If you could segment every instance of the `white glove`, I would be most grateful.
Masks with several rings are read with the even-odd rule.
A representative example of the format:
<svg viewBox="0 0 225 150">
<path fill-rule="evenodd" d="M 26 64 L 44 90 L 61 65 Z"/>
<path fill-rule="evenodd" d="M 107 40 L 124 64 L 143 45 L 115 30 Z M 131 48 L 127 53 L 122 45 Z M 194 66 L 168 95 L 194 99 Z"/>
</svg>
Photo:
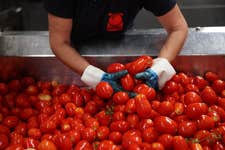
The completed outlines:
<svg viewBox="0 0 225 150">
<path fill-rule="evenodd" d="M 153 60 L 153 64 L 151 68 L 149 68 L 143 72 L 136 74 L 135 78 L 145 80 L 146 84 L 156 89 L 162 89 L 167 81 L 171 79 L 176 73 L 176 72 L 172 66 L 168 61 L 167 59 L 163 58 L 157 58 Z"/>
</svg>

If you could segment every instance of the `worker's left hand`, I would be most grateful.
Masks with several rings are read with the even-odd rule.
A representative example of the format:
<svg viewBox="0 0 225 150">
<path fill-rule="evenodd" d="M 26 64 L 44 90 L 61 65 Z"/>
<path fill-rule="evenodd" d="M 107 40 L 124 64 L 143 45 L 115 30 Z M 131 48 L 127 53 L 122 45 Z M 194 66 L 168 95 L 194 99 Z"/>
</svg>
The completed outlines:
<svg viewBox="0 0 225 150">
<path fill-rule="evenodd" d="M 90 65 L 85 69 L 85 70 L 81 78 L 82 81 L 89 86 L 93 88 L 95 88 L 99 82 L 104 81 L 108 82 L 112 87 L 114 90 L 114 92 L 123 91 L 123 89 L 121 85 L 120 85 L 118 81 L 119 81 L 121 77 L 125 76 L 128 72 L 127 70 L 123 70 L 119 72 L 113 73 L 107 73 L 100 69 L 94 66 Z"/>
<path fill-rule="evenodd" d="M 167 59 L 163 58 L 157 58 L 153 60 L 153 63 L 152 67 L 147 69 L 143 72 L 139 73 L 135 75 L 135 78 L 144 80 L 147 85 L 154 88 L 154 89 L 159 90 L 157 89 L 162 89 L 167 81 L 171 79 L 176 73 L 173 67 L 168 61 Z"/>
</svg>

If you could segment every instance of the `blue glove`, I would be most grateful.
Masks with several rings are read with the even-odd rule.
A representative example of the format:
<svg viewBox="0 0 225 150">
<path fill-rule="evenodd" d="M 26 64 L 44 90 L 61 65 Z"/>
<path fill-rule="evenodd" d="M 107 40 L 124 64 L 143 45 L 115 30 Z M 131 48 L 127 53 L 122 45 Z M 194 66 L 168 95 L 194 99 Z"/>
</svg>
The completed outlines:
<svg viewBox="0 0 225 150">
<path fill-rule="evenodd" d="M 145 85 L 146 84 L 151 87 L 157 90 L 159 89 L 158 84 L 158 75 L 150 68 L 149 68 L 143 72 L 136 74 L 135 77 L 136 79 L 140 79 L 145 81 Z"/>
<path fill-rule="evenodd" d="M 172 78 L 176 73 L 176 72 L 173 67 L 168 61 L 167 59 L 163 58 L 157 58 L 153 60 L 153 64 L 152 67 L 147 69 L 143 72 L 139 73 L 135 75 L 135 78 L 144 80 L 147 85 L 154 88 L 154 89 L 159 90 L 163 88 L 166 82 Z"/>
</svg>

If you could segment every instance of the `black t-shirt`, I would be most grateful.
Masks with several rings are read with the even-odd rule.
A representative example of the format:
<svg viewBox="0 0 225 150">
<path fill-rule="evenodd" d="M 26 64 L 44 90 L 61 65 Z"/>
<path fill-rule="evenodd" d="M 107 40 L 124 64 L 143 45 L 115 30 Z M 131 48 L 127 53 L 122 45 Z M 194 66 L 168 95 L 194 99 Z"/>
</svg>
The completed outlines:
<svg viewBox="0 0 225 150">
<path fill-rule="evenodd" d="M 47 11 L 52 14 L 64 18 L 69 18 L 73 19 L 73 28 L 71 33 L 71 37 L 74 42 L 87 39 L 98 36 L 105 37 L 113 37 L 121 34 L 132 25 L 134 19 L 137 14 L 143 7 L 147 10 L 152 12 L 156 16 L 161 16 L 165 14 L 175 6 L 176 2 L 175 0 L 45 0 L 44 5 Z"/>
</svg>

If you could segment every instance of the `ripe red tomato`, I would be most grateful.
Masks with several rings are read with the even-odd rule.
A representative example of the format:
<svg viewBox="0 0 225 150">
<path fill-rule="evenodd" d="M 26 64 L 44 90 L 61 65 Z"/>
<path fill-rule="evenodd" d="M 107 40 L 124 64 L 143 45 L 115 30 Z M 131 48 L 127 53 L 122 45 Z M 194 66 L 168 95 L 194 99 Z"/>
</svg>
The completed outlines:
<svg viewBox="0 0 225 150">
<path fill-rule="evenodd" d="M 154 125 L 152 119 L 142 119 L 139 123 L 139 130 L 142 131 L 150 127 L 154 127 L 152 126 Z"/>
<path fill-rule="evenodd" d="M 184 103 L 187 105 L 194 103 L 198 103 L 202 102 L 202 98 L 195 92 L 192 91 L 185 93 L 184 98 Z"/>
<path fill-rule="evenodd" d="M 183 103 L 177 102 L 174 104 L 174 112 L 176 116 L 183 114 L 184 110 L 184 106 L 185 107 Z"/>
<path fill-rule="evenodd" d="M 208 106 L 204 103 L 191 103 L 193 104 L 189 104 L 185 110 L 185 114 L 186 114 L 188 118 L 193 119 L 197 119 L 202 115 L 206 114 L 208 111 Z"/>
<path fill-rule="evenodd" d="M 93 115 L 97 113 L 98 109 L 97 105 L 95 101 L 91 101 L 87 102 L 84 108 L 84 110 L 85 112 Z"/>
<path fill-rule="evenodd" d="M 162 144 L 162 143 L 157 142 L 153 142 L 151 145 L 151 150 L 164 150 L 165 149 L 163 145 Z"/>
<path fill-rule="evenodd" d="M 81 140 L 81 135 L 79 131 L 75 130 L 73 130 L 69 131 L 68 133 L 66 133 L 69 138 L 74 146 L 76 144 Z"/>
<path fill-rule="evenodd" d="M 172 94 L 174 92 L 178 91 L 178 87 L 179 88 L 177 83 L 173 81 L 170 81 L 166 82 L 166 83 L 162 90 L 164 94 Z"/>
<path fill-rule="evenodd" d="M 164 116 L 158 116 L 160 117 L 156 117 L 154 120 L 154 126 L 156 130 L 160 133 L 166 134 L 170 134 L 175 135 L 177 131 L 178 126 L 176 122 L 168 117 Z"/>
<path fill-rule="evenodd" d="M 130 127 L 128 122 L 126 121 L 115 121 L 111 123 L 110 126 L 110 130 L 113 131 L 117 131 L 123 133 L 127 131 L 127 129 L 128 131 Z"/>
<path fill-rule="evenodd" d="M 66 104 L 65 107 L 65 108 L 67 115 L 71 117 L 75 115 L 76 107 L 76 105 L 74 103 L 70 102 Z"/>
<path fill-rule="evenodd" d="M 8 117 L 4 118 L 3 123 L 3 125 L 8 126 L 6 127 L 12 128 L 16 127 L 19 121 L 19 119 L 15 116 L 6 116 Z"/>
<path fill-rule="evenodd" d="M 174 136 L 173 139 L 173 150 L 182 150 L 180 149 L 184 150 L 188 150 L 188 145 L 184 138 L 181 136 Z"/>
<path fill-rule="evenodd" d="M 125 114 L 123 112 L 119 111 L 115 112 L 114 111 L 113 117 L 113 121 L 121 121 L 125 120 Z"/>
<path fill-rule="evenodd" d="M 113 102 L 118 105 L 121 105 L 126 104 L 126 103 L 129 99 L 129 97 L 127 93 L 122 91 L 118 92 L 116 92 L 113 96 Z"/>
<path fill-rule="evenodd" d="M 121 78 L 121 82 L 120 80 L 122 86 L 124 90 L 131 91 L 132 91 L 135 85 L 135 83 L 133 77 L 129 74 L 128 74 Z"/>
<path fill-rule="evenodd" d="M 130 114 L 128 115 L 127 115 L 126 120 L 129 124 L 131 129 L 132 128 L 134 129 L 138 128 L 139 124 L 139 120 L 140 120 L 137 114 Z"/>
<path fill-rule="evenodd" d="M 157 141 L 163 145 L 165 149 L 171 149 L 172 148 L 173 136 L 169 134 L 163 134 L 161 135 L 160 135 Z"/>
<path fill-rule="evenodd" d="M 20 144 L 11 144 L 4 150 L 24 150 L 23 146 Z M 48 150 L 47 148 L 46 150 Z"/>
<path fill-rule="evenodd" d="M 212 117 L 210 117 L 206 115 L 201 115 L 201 116 L 197 121 L 197 126 L 199 130 L 209 130 L 214 128 L 215 127 L 215 123 Z"/>
<path fill-rule="evenodd" d="M 141 94 L 139 94 L 134 98 L 135 100 L 135 104 L 137 113 L 140 118 L 148 118 L 150 116 L 151 112 L 151 105 L 147 99 L 145 95 Z"/>
<path fill-rule="evenodd" d="M 0 134 L 0 149 L 3 149 L 7 147 L 9 143 L 8 138 L 5 134 Z"/>
<path fill-rule="evenodd" d="M 219 106 L 215 105 L 209 107 L 209 111 L 212 112 L 214 111 L 218 113 L 220 117 L 222 122 L 224 122 L 225 120 L 225 110 Z"/>
<path fill-rule="evenodd" d="M 122 140 L 122 134 L 120 132 L 114 131 L 112 132 L 110 132 L 109 135 L 108 139 L 112 141 L 112 142 L 116 144 L 120 144 Z"/>
<path fill-rule="evenodd" d="M 201 76 L 198 76 L 194 77 L 194 86 L 195 84 L 198 88 L 200 90 L 204 89 L 208 84 L 208 82 Z"/>
<path fill-rule="evenodd" d="M 97 130 L 96 132 L 97 134 L 97 138 L 100 140 L 104 140 L 108 138 L 110 131 L 108 127 L 104 126 L 100 126 Z"/>
<path fill-rule="evenodd" d="M 157 112 L 164 116 L 168 116 L 174 111 L 174 107 L 172 103 L 169 101 L 164 101 L 160 103 L 158 109 L 157 107 Z"/>
<path fill-rule="evenodd" d="M 218 79 L 219 79 L 219 78 L 218 74 L 217 74 L 213 72 L 209 71 L 205 73 L 204 76 L 204 77 L 207 81 L 212 82 Z"/>
<path fill-rule="evenodd" d="M 115 145 L 114 145 L 112 141 L 106 140 L 104 140 L 100 142 L 97 148 L 97 150 L 121 150 Z"/>
<path fill-rule="evenodd" d="M 207 86 L 208 87 L 205 87 L 201 93 L 202 100 L 206 103 L 210 105 L 216 104 L 218 99 L 217 95 L 213 89 L 211 87 Z"/>
<path fill-rule="evenodd" d="M 122 144 L 123 148 L 127 149 L 131 144 L 136 144 L 141 145 L 142 141 L 142 139 L 138 133 L 134 131 L 130 130 L 126 132 L 123 134 L 122 140 Z"/>
<path fill-rule="evenodd" d="M 37 149 L 38 145 L 39 145 L 39 141 L 32 138 L 24 138 L 23 147 L 27 149 L 28 148 L 32 148 Z"/>
<path fill-rule="evenodd" d="M 112 113 L 108 112 L 107 112 L 103 110 L 104 111 L 101 111 L 95 115 L 96 119 L 99 121 L 100 125 L 104 126 L 108 126 L 111 122 L 112 120 L 112 116 L 110 114 Z"/>
<path fill-rule="evenodd" d="M 48 140 L 43 140 L 43 142 L 42 140 L 38 146 L 37 150 L 57 150 L 56 146 L 55 145 L 52 141 Z"/>
<path fill-rule="evenodd" d="M 41 138 L 42 134 L 40 130 L 41 129 L 36 128 L 32 128 L 28 130 L 28 136 L 32 138 L 37 140 Z"/>
<path fill-rule="evenodd" d="M 5 95 L 8 91 L 8 88 L 7 84 L 4 83 L 0 83 L 0 93 L 1 95 Z"/>
<path fill-rule="evenodd" d="M 142 72 L 149 67 L 151 67 L 153 63 L 153 61 L 151 57 L 141 56 L 139 57 L 135 60 L 132 62 L 131 63 L 127 69 L 130 74 L 133 75 L 137 74 L 138 73 Z"/>
<path fill-rule="evenodd" d="M 89 127 L 86 127 L 81 134 L 82 135 L 82 139 L 85 140 L 86 140 L 91 143 L 92 142 L 94 141 L 96 137 L 96 133 L 95 130 Z"/>
<path fill-rule="evenodd" d="M 196 122 L 192 121 L 182 121 L 184 122 L 180 122 L 178 126 L 178 131 L 179 135 L 183 136 L 184 137 L 191 137 L 195 134 L 197 130 L 197 126 Z"/>
<path fill-rule="evenodd" d="M 220 79 L 213 81 L 212 85 L 211 85 L 214 91 L 219 94 L 225 89 L 225 82 L 222 80 L 218 80 Z"/>
<path fill-rule="evenodd" d="M 19 134 L 14 131 L 15 132 L 11 132 L 10 135 L 10 144 L 18 144 L 22 145 L 23 143 L 23 136 Z"/>
<path fill-rule="evenodd" d="M 0 134 L 3 134 L 8 135 L 10 133 L 10 129 L 4 125 L 0 124 Z"/>
<path fill-rule="evenodd" d="M 114 73 L 127 69 L 124 67 L 126 66 L 120 63 L 113 63 L 109 65 L 108 64 L 107 71 L 109 73 Z"/>
<path fill-rule="evenodd" d="M 190 150 L 203 150 L 202 146 L 200 145 L 202 144 L 196 143 L 191 143 L 189 147 L 192 149 Z"/>
<path fill-rule="evenodd" d="M 136 111 L 136 109 L 135 100 L 132 98 L 128 100 L 125 106 L 125 112 L 129 114 L 137 112 Z"/>
<path fill-rule="evenodd" d="M 146 96 L 149 101 L 153 100 L 156 96 L 156 92 L 154 88 L 147 86 L 149 85 L 143 84 L 138 84 L 134 87 L 133 91 L 139 94 L 142 94 Z"/>
<path fill-rule="evenodd" d="M 156 131 L 154 127 L 150 127 L 142 131 L 142 139 L 143 141 L 148 143 L 152 143 L 157 140 L 159 135 L 157 131 Z"/>
<path fill-rule="evenodd" d="M 88 141 L 84 140 L 80 140 L 82 141 L 79 141 L 77 145 L 75 146 L 74 150 L 93 150 L 91 145 L 90 145 Z"/>
<path fill-rule="evenodd" d="M 102 82 L 99 83 L 96 87 L 96 94 L 101 98 L 106 99 L 110 98 L 113 94 L 113 89 L 109 83 L 107 82 L 102 81 Z"/>
</svg>

